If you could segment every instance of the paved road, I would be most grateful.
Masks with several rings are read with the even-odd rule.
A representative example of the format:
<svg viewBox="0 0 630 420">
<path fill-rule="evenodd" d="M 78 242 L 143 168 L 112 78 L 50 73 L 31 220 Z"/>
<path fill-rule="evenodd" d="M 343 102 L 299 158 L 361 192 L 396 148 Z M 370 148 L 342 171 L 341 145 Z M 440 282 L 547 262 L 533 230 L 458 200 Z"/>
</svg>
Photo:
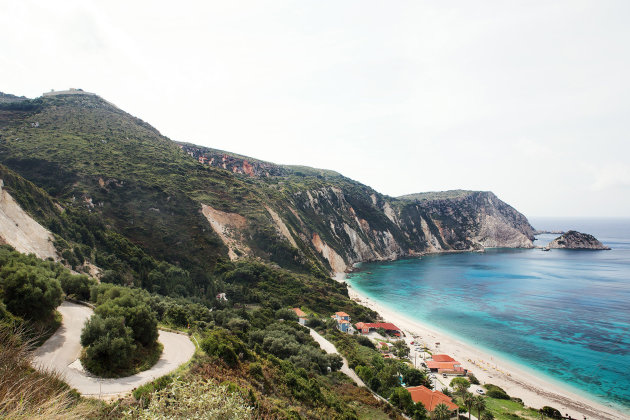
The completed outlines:
<svg viewBox="0 0 630 420">
<path fill-rule="evenodd" d="M 334 345 L 314 330 L 309 327 L 310 334 L 318 343 L 323 350 L 330 354 L 339 354 Z M 359 386 L 366 387 L 365 383 L 361 380 L 355 372 L 349 366 L 346 359 L 342 357 L 343 359 L 343 367 L 339 370 L 348 376 Z"/>
<path fill-rule="evenodd" d="M 57 310 L 63 315 L 62 325 L 55 334 L 46 341 L 35 353 L 33 363 L 36 368 L 44 370 L 49 369 L 58 371 L 64 376 L 67 383 L 83 395 L 91 396 L 124 394 L 139 386 L 151 381 L 176 369 L 191 358 L 195 350 L 195 346 L 186 335 L 163 331 L 159 331 L 159 342 L 163 344 L 163 352 L 157 363 L 151 369 L 129 377 L 113 379 L 103 379 L 92 376 L 83 371 L 77 360 L 81 351 L 80 334 L 85 322 L 92 314 L 92 310 L 84 306 L 68 302 L 64 302 Z"/>
</svg>

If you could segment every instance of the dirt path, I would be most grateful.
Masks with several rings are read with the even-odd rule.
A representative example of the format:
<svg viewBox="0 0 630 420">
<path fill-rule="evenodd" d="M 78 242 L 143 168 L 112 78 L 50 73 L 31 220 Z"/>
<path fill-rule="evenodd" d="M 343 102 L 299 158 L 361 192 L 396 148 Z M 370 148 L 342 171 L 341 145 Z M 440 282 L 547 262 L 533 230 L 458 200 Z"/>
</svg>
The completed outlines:
<svg viewBox="0 0 630 420">
<path fill-rule="evenodd" d="M 169 373 L 190 359 L 194 353 L 195 347 L 187 336 L 180 334 L 163 331 L 159 331 L 159 342 L 163 344 L 163 352 L 157 363 L 151 369 L 129 377 L 113 379 L 104 379 L 95 377 L 83 371 L 77 360 L 81 350 L 80 339 L 81 330 L 85 322 L 92 314 L 92 310 L 86 306 L 65 302 L 57 309 L 63 316 L 62 325 L 55 334 L 46 341 L 35 353 L 33 364 L 39 369 L 51 369 L 60 372 L 64 377 L 67 383 L 83 395 L 90 396 L 108 396 L 127 393 L 137 387 Z"/>
<path fill-rule="evenodd" d="M 310 334 L 318 343 L 323 350 L 330 354 L 339 354 L 334 345 L 314 330 L 309 327 Z M 343 359 L 343 367 L 339 370 L 348 376 L 359 386 L 366 387 L 365 383 L 361 380 L 355 372 L 349 366 L 346 359 L 342 357 Z"/>
</svg>

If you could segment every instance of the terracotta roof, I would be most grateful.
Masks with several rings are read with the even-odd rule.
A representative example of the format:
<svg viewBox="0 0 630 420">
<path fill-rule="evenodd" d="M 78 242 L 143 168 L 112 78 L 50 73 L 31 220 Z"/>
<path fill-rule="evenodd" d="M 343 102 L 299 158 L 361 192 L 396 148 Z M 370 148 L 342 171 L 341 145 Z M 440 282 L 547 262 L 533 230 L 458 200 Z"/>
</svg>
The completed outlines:
<svg viewBox="0 0 630 420">
<path fill-rule="evenodd" d="M 347 313 L 343 312 L 336 312 L 335 314 L 340 317 L 349 317 L 349 315 Z"/>
<path fill-rule="evenodd" d="M 464 371 L 464 368 L 460 366 L 460 363 L 456 361 L 452 362 L 445 362 L 427 361 L 426 363 L 428 368 L 430 369 L 434 369 L 450 371 Z"/>
<path fill-rule="evenodd" d="M 356 328 L 361 328 L 365 327 L 377 329 L 382 328 L 386 330 L 395 331 L 400 331 L 400 329 L 392 323 L 359 323 L 362 324 L 362 327 L 358 327 Z"/>
<path fill-rule="evenodd" d="M 447 355 L 443 354 L 437 354 L 432 356 L 433 361 L 438 362 L 455 362 L 455 359 Z"/>
<path fill-rule="evenodd" d="M 292 309 L 296 314 L 298 317 L 302 318 L 307 317 L 306 313 L 305 313 L 299 308 L 292 308 Z"/>
<path fill-rule="evenodd" d="M 346 320 L 342 320 L 338 322 L 341 324 L 350 324 L 350 322 Z"/>
<path fill-rule="evenodd" d="M 416 403 L 421 402 L 429 412 L 433 412 L 436 406 L 440 404 L 444 404 L 451 410 L 456 410 L 459 406 L 452 402 L 451 398 L 439 391 L 434 391 L 422 386 L 416 386 L 416 387 L 405 388 L 410 392 L 412 400 Z"/>
</svg>

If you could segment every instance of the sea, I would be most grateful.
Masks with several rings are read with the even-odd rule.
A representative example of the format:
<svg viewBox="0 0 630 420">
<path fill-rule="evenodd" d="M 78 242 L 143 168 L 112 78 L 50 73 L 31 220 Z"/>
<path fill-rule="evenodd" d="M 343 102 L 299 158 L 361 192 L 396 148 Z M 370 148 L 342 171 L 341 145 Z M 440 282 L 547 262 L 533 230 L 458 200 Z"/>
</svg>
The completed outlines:
<svg viewBox="0 0 630 420">
<path fill-rule="evenodd" d="M 535 218 L 529 220 L 537 230 L 575 230 L 593 235 L 612 249 L 608 251 L 519 249 L 495 248 L 482 253 L 477 252 L 429 255 L 419 258 L 379 263 L 362 263 L 347 279 L 351 286 L 380 304 L 538 374 L 571 390 L 624 412 L 630 412 L 630 219 L 581 219 Z M 536 245 L 545 245 L 559 235 L 546 234 L 537 236 Z"/>
</svg>

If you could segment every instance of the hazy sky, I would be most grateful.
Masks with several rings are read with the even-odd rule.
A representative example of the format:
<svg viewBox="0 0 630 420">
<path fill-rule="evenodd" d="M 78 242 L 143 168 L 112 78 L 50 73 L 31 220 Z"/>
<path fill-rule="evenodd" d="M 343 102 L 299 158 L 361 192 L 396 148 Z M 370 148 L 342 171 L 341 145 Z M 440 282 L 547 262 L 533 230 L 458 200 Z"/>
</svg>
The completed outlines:
<svg viewBox="0 0 630 420">
<path fill-rule="evenodd" d="M 0 91 L 33 97 L 51 89 L 62 90 L 72 86 L 93 92 L 146 121 L 174 140 L 188 141 L 272 161 L 332 169 L 393 196 L 414 192 L 460 188 L 490 190 L 528 216 L 630 216 L 630 1 L 616 1 L 326 1 L 94 1 L 54 1 L 0 0 Z"/>
</svg>

